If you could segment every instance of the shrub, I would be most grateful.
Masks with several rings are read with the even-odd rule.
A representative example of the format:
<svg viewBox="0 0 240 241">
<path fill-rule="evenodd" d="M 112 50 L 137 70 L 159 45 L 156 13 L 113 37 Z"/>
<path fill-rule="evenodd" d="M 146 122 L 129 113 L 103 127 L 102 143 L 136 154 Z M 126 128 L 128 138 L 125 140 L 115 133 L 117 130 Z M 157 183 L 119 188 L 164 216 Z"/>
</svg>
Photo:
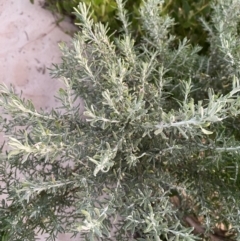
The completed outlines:
<svg viewBox="0 0 240 241">
<path fill-rule="evenodd" d="M 184 0 L 178 1 L 174 0 L 165 0 L 161 14 L 168 15 L 174 19 L 176 24 L 170 28 L 171 34 L 177 35 L 182 40 L 187 36 L 191 44 L 195 45 L 199 45 L 203 47 L 200 53 L 206 53 L 210 44 L 206 41 L 207 35 L 207 31 L 204 30 L 199 19 L 202 17 L 210 21 L 211 12 L 210 3 L 213 0 L 202 0 L 198 1 L 192 0 Z M 101 22 L 104 24 L 108 24 L 110 28 L 108 34 L 110 35 L 115 31 L 115 36 L 121 32 L 121 22 L 115 18 L 116 15 L 117 5 L 114 0 L 45 0 L 44 6 L 52 11 L 52 12 L 70 16 L 76 22 L 78 22 L 73 13 L 73 8 L 78 6 L 79 2 L 85 2 L 90 8 L 90 12 L 93 12 L 92 18 L 93 18 L 95 22 Z M 137 42 L 141 37 L 144 33 L 141 31 L 139 19 L 139 12 L 138 10 L 142 4 L 143 0 L 127 0 L 126 3 L 125 8 L 128 12 L 130 22 L 133 23 L 129 26 Z"/>
<path fill-rule="evenodd" d="M 122 23 L 115 18 L 117 10 L 117 6 L 116 1 L 112 0 L 45 0 L 43 6 L 48 9 L 55 13 L 60 14 L 60 20 L 62 20 L 61 16 L 67 15 L 71 17 L 76 24 L 80 21 L 74 16 L 73 12 L 80 2 L 85 3 L 89 8 L 89 12 L 92 12 L 92 18 L 96 24 L 96 22 L 100 22 L 104 24 L 108 24 L 109 28 L 108 36 L 113 33 L 118 34 L 122 31 L 120 29 Z M 129 13 L 129 17 L 132 23 L 131 26 L 136 38 L 138 37 L 140 29 L 138 19 L 138 10 L 141 4 L 142 0 L 127 0 L 125 6 Z"/>
<path fill-rule="evenodd" d="M 61 64 L 55 66 L 52 72 L 53 76 L 61 78 L 65 85 L 65 89 L 60 89 L 57 97 L 61 102 L 62 106 L 60 110 L 52 110 L 49 114 L 43 111 L 37 112 L 31 102 L 24 100 L 15 94 L 13 90 L 2 85 L 0 104 L 10 119 L 2 119 L 2 128 L 9 139 L 10 152 L 2 153 L 0 173 L 2 182 L 1 193 L 6 193 L 9 203 L 3 201 L 0 211 L 1 232 L 7 232 L 11 240 L 35 240 L 34 230 L 38 230 L 49 233 L 49 240 L 53 240 L 59 232 L 82 233 L 86 240 L 200 240 L 227 240 L 240 238 L 239 191 L 240 187 L 238 166 L 239 160 L 239 138 L 232 128 L 239 125 L 240 99 L 239 67 L 240 59 L 239 50 L 238 21 L 240 10 L 239 0 L 219 0 L 218 4 L 213 6 L 212 24 L 202 21 L 209 34 L 210 49 L 209 56 L 198 55 L 201 48 L 191 46 L 186 39 L 180 40 L 177 48 L 171 48 L 176 38 L 168 33 L 174 22 L 172 18 L 158 13 L 162 11 L 162 0 L 149 0 L 140 9 L 142 28 L 145 34 L 139 44 L 135 44 L 128 27 L 127 17 L 121 1 L 117 0 L 119 18 L 122 22 L 123 32 L 121 36 L 110 42 L 106 28 L 100 23 L 95 24 L 88 14 L 88 8 L 81 2 L 75 13 L 81 23 L 81 31 L 75 36 L 72 46 L 68 48 L 63 42 L 60 46 L 63 55 Z M 85 109 L 84 116 L 80 116 L 80 108 L 77 102 L 80 97 L 85 100 Z M 22 175 L 20 180 L 18 173 Z"/>
</svg>

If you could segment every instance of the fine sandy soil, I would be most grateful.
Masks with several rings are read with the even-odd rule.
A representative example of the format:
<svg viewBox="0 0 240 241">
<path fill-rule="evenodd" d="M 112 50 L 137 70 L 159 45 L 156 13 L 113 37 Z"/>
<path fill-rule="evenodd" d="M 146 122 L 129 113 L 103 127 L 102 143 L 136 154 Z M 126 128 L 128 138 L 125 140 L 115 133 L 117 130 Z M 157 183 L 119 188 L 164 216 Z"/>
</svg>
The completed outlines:
<svg viewBox="0 0 240 241">
<path fill-rule="evenodd" d="M 35 0 L 33 5 L 29 0 L 0 0 L 0 61 L 0 83 L 4 83 L 8 85 L 12 84 L 18 94 L 22 91 L 22 96 L 27 99 L 31 99 L 38 111 L 41 108 L 47 110 L 54 108 L 58 105 L 54 97 L 57 91 L 61 86 L 61 82 L 50 77 L 48 68 L 54 63 L 59 63 L 61 60 L 61 54 L 58 47 L 59 41 L 70 42 L 71 36 L 65 33 L 75 30 L 75 27 L 67 21 L 61 22 L 61 28 L 55 24 L 56 19 L 51 13 L 41 7 L 41 1 Z M 70 235 L 66 234 L 60 234 L 57 241 L 80 240 L 79 237 L 74 239 L 70 239 Z M 46 240 L 46 236 L 41 234 L 40 240 Z M 4 142 L 2 132 L 0 138 L 0 143 Z M 0 195 L 0 200 L 4 197 Z"/>
</svg>

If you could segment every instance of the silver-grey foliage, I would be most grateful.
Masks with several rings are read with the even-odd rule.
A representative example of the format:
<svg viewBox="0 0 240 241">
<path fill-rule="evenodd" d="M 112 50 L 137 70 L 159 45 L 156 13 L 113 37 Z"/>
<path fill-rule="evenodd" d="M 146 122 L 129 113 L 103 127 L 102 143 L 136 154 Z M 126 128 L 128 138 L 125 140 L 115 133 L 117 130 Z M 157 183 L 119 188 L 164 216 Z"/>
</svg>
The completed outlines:
<svg viewBox="0 0 240 241">
<path fill-rule="evenodd" d="M 122 0 L 117 0 L 119 10 L 117 18 L 123 23 L 122 36 L 113 42 L 109 39 L 107 27 L 99 23 L 94 24 L 85 4 L 80 3 L 75 14 L 81 21 L 79 33 L 74 37 L 71 48 L 61 43 L 62 62 L 52 70 L 53 76 L 60 77 L 65 85 L 64 89 L 59 90 L 58 98 L 61 102 L 61 111 L 53 109 L 51 113 L 37 112 L 31 102 L 24 100 L 15 94 L 13 90 L 1 84 L 1 94 L 0 105 L 11 118 L 1 120 L 1 127 L 7 137 L 11 151 L 1 154 L 0 179 L 5 184 L 0 190 L 7 195 L 8 204 L 3 200 L 0 212 L 0 228 L 6 240 L 35 240 L 36 229 L 50 234 L 48 240 L 54 240 L 58 232 L 82 233 L 86 240 L 155 240 L 199 240 L 198 234 L 192 232 L 196 226 L 188 227 L 186 219 L 192 216 L 198 217 L 201 223 L 197 224 L 204 230 L 206 239 L 213 237 L 216 224 L 223 224 L 236 239 L 240 239 L 240 186 L 238 166 L 240 145 L 239 124 L 240 105 L 239 58 L 239 35 L 238 31 L 240 8 L 239 1 L 224 0 L 214 7 L 215 11 L 211 25 L 202 20 L 205 27 L 209 32 L 209 41 L 211 45 L 208 55 L 202 56 L 198 54 L 200 47 L 191 47 L 185 38 L 177 47 L 172 43 L 177 39 L 168 32 L 174 23 L 173 19 L 161 15 L 162 0 L 147 0 L 140 9 L 142 24 L 145 34 L 140 43 L 135 43 L 128 28 L 129 24 Z M 79 98 L 83 98 L 85 102 L 84 116 L 80 116 Z M 24 177 L 19 179 L 19 173 Z"/>
</svg>

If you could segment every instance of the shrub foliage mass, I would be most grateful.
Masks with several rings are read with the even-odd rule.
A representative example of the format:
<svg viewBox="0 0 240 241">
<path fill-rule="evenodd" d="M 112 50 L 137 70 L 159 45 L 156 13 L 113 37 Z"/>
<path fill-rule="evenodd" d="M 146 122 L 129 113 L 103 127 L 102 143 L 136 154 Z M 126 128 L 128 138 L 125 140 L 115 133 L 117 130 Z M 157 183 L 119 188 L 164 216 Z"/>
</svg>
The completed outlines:
<svg viewBox="0 0 240 241">
<path fill-rule="evenodd" d="M 45 232 L 49 234 L 48 240 L 54 240 L 59 232 L 70 232 L 74 235 L 80 232 L 85 240 L 154 240 L 223 240 L 240 240 L 240 186 L 238 165 L 240 148 L 239 131 L 240 93 L 239 70 L 240 56 L 238 27 L 239 23 L 240 5 L 238 0 L 220 0 L 213 7 L 212 23 L 208 24 L 203 18 L 202 23 L 207 32 L 210 46 L 208 55 L 199 55 L 200 47 L 192 47 L 186 38 L 179 40 L 169 32 L 174 25 L 173 19 L 161 13 L 164 3 L 160 0 L 148 0 L 141 6 L 139 13 L 144 34 L 140 42 L 136 43 L 129 30 L 129 22 L 122 0 L 117 0 L 118 10 L 118 20 L 122 22 L 122 35 L 110 40 L 107 27 L 92 20 L 86 4 L 82 3 L 74 11 L 80 23 L 81 30 L 74 38 L 70 47 L 63 43 L 59 45 L 62 52 L 62 63 L 53 66 L 52 75 L 61 79 L 65 87 L 59 90 L 57 98 L 61 104 L 60 108 L 49 112 L 37 111 L 31 102 L 15 94 L 14 89 L 1 85 L 0 107 L 10 118 L 1 117 L 1 127 L 8 139 L 8 152 L 3 148 L 1 154 L 0 179 L 2 184 L 0 190 L 3 197 L 0 212 L 0 230 L 5 240 L 36 240 L 36 232 Z M 80 112 L 79 97 L 85 101 L 84 114 Z"/>
</svg>

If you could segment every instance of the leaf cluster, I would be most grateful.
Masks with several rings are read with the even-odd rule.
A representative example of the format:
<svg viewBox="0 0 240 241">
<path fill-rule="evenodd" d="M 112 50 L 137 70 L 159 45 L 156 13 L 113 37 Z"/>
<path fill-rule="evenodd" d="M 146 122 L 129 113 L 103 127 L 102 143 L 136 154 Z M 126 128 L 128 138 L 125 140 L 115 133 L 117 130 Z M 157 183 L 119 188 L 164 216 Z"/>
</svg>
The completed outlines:
<svg viewBox="0 0 240 241">
<path fill-rule="evenodd" d="M 118 10 L 118 18 L 122 23 L 122 35 L 111 39 L 108 34 L 108 27 L 94 21 L 90 15 L 88 6 L 82 2 L 74 11 L 79 21 L 81 31 L 76 34 L 70 47 L 63 43 L 59 45 L 62 52 L 62 63 L 53 66 L 52 76 L 60 78 L 66 87 L 59 90 L 57 98 L 61 104 L 61 108 L 49 112 L 37 111 L 31 102 L 16 95 L 14 89 L 1 85 L 0 107 L 11 118 L 2 118 L 1 127 L 8 139 L 9 150 L 2 153 L 0 172 L 2 185 L 0 192 L 7 195 L 6 202 L 2 203 L 0 211 L 0 231 L 7 232 L 11 240 L 35 240 L 36 231 L 49 233 L 49 240 L 54 240 L 59 232 L 71 232 L 75 235 L 80 232 L 86 240 L 172 240 L 193 240 L 216 237 L 214 231 L 217 224 L 224 224 L 229 234 L 238 239 L 240 235 L 239 214 L 239 137 L 233 130 L 232 124 L 239 125 L 240 104 L 239 53 L 238 21 L 240 10 L 240 5 L 238 0 L 219 1 L 218 5 L 213 5 L 213 15 L 211 25 L 202 19 L 205 29 L 209 32 L 210 56 L 199 55 L 201 48 L 197 46 L 193 47 L 186 38 L 182 40 L 169 33 L 175 21 L 167 15 L 160 14 L 163 10 L 163 0 L 147 0 L 139 10 L 144 35 L 139 43 L 135 42 L 129 27 L 130 23 L 122 1 L 117 0 Z M 203 233 L 193 233 L 193 227 L 187 227 L 186 218 L 191 215 L 198 216 Z M 80 110 L 79 97 L 85 101 L 85 110 L 82 116 Z M 176 39 L 179 44 L 173 48 Z"/>
<path fill-rule="evenodd" d="M 200 20 L 201 16 L 209 22 L 211 19 L 212 10 L 209 4 L 215 2 L 212 0 L 203 0 L 199 1 L 191 0 L 165 0 L 161 14 L 168 15 L 174 19 L 175 23 L 170 30 L 171 34 L 177 35 L 181 40 L 185 37 L 187 37 L 192 45 L 199 45 L 203 47 L 200 53 L 206 53 L 209 47 L 209 44 L 207 40 L 207 32 L 203 27 Z M 66 15 L 71 17 L 75 23 L 79 21 L 73 13 L 73 8 L 76 8 L 80 2 L 83 2 L 90 7 L 90 12 L 93 12 L 92 17 L 95 22 L 101 22 L 104 24 L 108 24 L 109 28 L 109 34 L 115 33 L 119 35 L 121 32 L 121 22 L 115 18 L 117 11 L 117 3 L 113 0 L 45 0 L 44 7 L 50 10 L 54 13 L 60 14 L 60 16 Z M 142 0 L 127 0 L 125 3 L 125 8 L 128 12 L 128 16 L 131 23 L 129 27 L 137 41 L 140 41 L 141 36 L 144 35 L 143 30 L 141 27 L 141 23 L 139 13 L 139 9 L 143 2 Z"/>
</svg>

